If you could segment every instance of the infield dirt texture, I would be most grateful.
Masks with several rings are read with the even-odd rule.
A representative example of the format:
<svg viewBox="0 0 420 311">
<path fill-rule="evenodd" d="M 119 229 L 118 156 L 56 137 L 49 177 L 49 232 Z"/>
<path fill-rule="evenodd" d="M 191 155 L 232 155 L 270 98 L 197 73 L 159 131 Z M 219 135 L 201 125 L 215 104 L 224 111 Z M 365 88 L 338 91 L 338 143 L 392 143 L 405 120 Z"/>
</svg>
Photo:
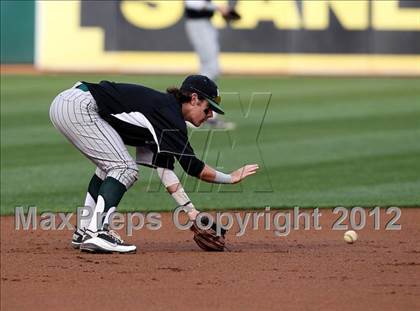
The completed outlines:
<svg viewBox="0 0 420 311">
<path fill-rule="evenodd" d="M 192 242 L 192 232 L 178 230 L 172 225 L 169 213 L 163 214 L 162 227 L 159 231 L 141 230 L 126 240 L 136 244 L 139 251 L 134 255 L 91 255 L 74 250 L 69 246 L 70 231 L 15 231 L 12 217 L 3 217 L 1 231 L 2 275 L 1 304 L 2 310 L 87 310 L 142 310 L 382 310 L 420 310 L 420 254 L 419 235 L 420 209 L 404 209 L 398 223 L 402 225 L 401 231 L 374 231 L 371 217 L 364 230 L 359 231 L 359 240 L 350 246 L 343 241 L 343 231 L 332 231 L 331 226 L 337 218 L 329 209 L 322 209 L 321 223 L 323 230 L 293 230 L 288 237 L 276 237 L 272 231 L 250 230 L 242 237 L 235 237 L 236 227 L 226 238 L 231 251 L 222 253 L 204 253 Z M 383 220 L 390 218 L 382 213 Z"/>
<path fill-rule="evenodd" d="M 275 237 L 273 230 L 247 230 L 243 237 L 235 237 L 235 227 L 227 235 L 228 253 L 202 253 L 194 243 L 190 232 L 177 230 L 171 222 L 169 213 L 163 213 L 163 227 L 156 231 L 141 229 L 126 239 L 138 245 L 138 253 L 134 255 L 92 255 L 80 253 L 70 247 L 71 230 L 15 231 L 13 216 L 15 207 L 37 206 L 39 212 L 74 212 L 82 203 L 94 167 L 52 127 L 48 115 L 49 105 L 56 95 L 79 80 L 95 82 L 102 79 L 143 84 L 163 91 L 168 86 L 179 85 L 182 76 L 40 75 L 1 75 L 1 310 L 84 310 L 88 309 L 155 310 L 414 310 L 420 309 L 420 106 L 420 79 L 225 77 L 220 82 L 228 119 L 238 123 L 233 132 L 192 130 L 192 144 L 198 155 L 221 170 L 229 171 L 246 163 L 259 163 L 262 170 L 239 186 L 197 185 L 193 179 L 184 180 L 186 189 L 198 210 L 260 210 L 266 207 L 283 210 L 297 206 L 312 209 L 322 207 L 321 230 L 294 230 L 286 237 Z M 391 218 L 382 211 L 379 230 L 374 230 L 372 217 L 367 217 L 366 227 L 359 231 L 359 240 L 353 245 L 344 244 L 342 231 L 330 230 L 338 215 L 332 214 L 331 209 L 336 206 L 373 208 L 395 206 L 402 207 L 401 230 L 385 231 L 385 224 Z M 140 168 L 140 179 L 122 200 L 118 211 L 172 211 L 176 205 L 160 186 L 158 178 L 148 168 Z"/>
</svg>

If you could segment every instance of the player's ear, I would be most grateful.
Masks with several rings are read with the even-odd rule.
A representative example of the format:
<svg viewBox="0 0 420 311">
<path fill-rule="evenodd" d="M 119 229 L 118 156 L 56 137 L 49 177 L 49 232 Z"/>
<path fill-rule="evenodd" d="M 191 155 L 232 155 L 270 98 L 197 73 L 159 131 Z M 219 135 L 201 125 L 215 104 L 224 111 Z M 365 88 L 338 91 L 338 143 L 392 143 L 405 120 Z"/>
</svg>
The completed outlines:
<svg viewBox="0 0 420 311">
<path fill-rule="evenodd" d="M 191 96 L 191 104 L 195 106 L 196 105 L 199 103 L 198 95 L 196 93 L 192 93 Z"/>
</svg>

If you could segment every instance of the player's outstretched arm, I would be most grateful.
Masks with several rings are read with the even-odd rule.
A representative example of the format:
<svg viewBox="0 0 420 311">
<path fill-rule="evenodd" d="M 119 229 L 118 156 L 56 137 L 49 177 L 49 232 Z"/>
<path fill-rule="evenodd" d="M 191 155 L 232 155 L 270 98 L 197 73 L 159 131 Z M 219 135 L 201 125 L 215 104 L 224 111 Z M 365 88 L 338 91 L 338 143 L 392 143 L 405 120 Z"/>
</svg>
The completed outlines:
<svg viewBox="0 0 420 311">
<path fill-rule="evenodd" d="M 240 182 L 249 176 L 255 174 L 259 168 L 259 164 L 250 164 L 242 167 L 236 170 L 229 174 L 226 174 L 218 171 L 207 165 L 206 164 L 204 168 L 200 174 L 199 177 L 201 180 L 212 183 L 227 184 L 235 184 Z"/>
<path fill-rule="evenodd" d="M 251 165 L 246 165 L 233 172 L 230 174 L 232 177 L 232 182 L 233 184 L 237 183 L 254 174 L 258 171 L 259 167 L 259 165 L 257 164 L 249 164 Z"/>
<path fill-rule="evenodd" d="M 195 220 L 196 216 L 198 215 L 199 211 L 195 209 L 195 208 L 189 197 L 185 191 L 181 183 L 176 175 L 173 170 L 161 168 L 157 168 L 157 171 L 160 178 L 167 191 L 173 198 L 177 203 L 178 206 L 182 206 L 184 210 L 188 216 L 191 220 Z"/>
</svg>

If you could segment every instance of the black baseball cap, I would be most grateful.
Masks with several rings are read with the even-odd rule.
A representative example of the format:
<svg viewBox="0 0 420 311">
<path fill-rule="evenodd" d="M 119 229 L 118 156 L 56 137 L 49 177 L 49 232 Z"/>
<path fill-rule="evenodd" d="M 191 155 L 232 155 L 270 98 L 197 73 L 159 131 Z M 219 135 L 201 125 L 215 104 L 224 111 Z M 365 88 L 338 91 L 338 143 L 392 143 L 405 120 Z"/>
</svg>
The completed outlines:
<svg viewBox="0 0 420 311">
<path fill-rule="evenodd" d="M 181 91 L 185 91 L 195 93 L 205 98 L 209 103 L 211 109 L 216 112 L 222 115 L 226 113 L 221 109 L 220 105 L 221 101 L 221 98 L 219 94 L 219 90 L 215 82 L 205 76 L 201 75 L 190 75 L 184 80 L 180 89 Z"/>
</svg>

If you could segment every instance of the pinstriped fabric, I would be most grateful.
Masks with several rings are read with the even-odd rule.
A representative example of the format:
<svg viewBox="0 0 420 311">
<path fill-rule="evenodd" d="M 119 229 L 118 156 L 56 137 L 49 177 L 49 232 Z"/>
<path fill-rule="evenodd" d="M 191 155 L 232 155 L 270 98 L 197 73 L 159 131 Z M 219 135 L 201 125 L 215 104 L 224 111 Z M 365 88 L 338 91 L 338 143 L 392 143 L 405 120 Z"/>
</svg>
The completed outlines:
<svg viewBox="0 0 420 311">
<path fill-rule="evenodd" d="M 118 133 L 105 121 L 99 116 L 96 102 L 89 92 L 84 91 L 74 88 L 62 92 L 54 99 L 50 109 L 50 118 L 54 126 L 80 151 L 97 166 L 96 173 L 101 179 L 108 177 L 113 177 L 125 185 L 127 189 L 137 180 L 137 175 L 138 169 L 136 164 L 129 153 L 124 143 Z"/>
<path fill-rule="evenodd" d="M 97 167 L 95 171 L 95 174 L 102 180 L 104 180 L 106 177 L 106 172 L 102 170 L 98 167 Z"/>
<path fill-rule="evenodd" d="M 198 55 L 200 62 L 200 74 L 205 75 L 212 79 L 216 79 L 220 73 L 220 67 L 218 58 L 220 48 L 218 38 L 218 32 L 211 23 L 210 19 L 204 18 L 198 19 L 187 19 L 185 23 L 185 27 L 188 38 Z"/>
</svg>

